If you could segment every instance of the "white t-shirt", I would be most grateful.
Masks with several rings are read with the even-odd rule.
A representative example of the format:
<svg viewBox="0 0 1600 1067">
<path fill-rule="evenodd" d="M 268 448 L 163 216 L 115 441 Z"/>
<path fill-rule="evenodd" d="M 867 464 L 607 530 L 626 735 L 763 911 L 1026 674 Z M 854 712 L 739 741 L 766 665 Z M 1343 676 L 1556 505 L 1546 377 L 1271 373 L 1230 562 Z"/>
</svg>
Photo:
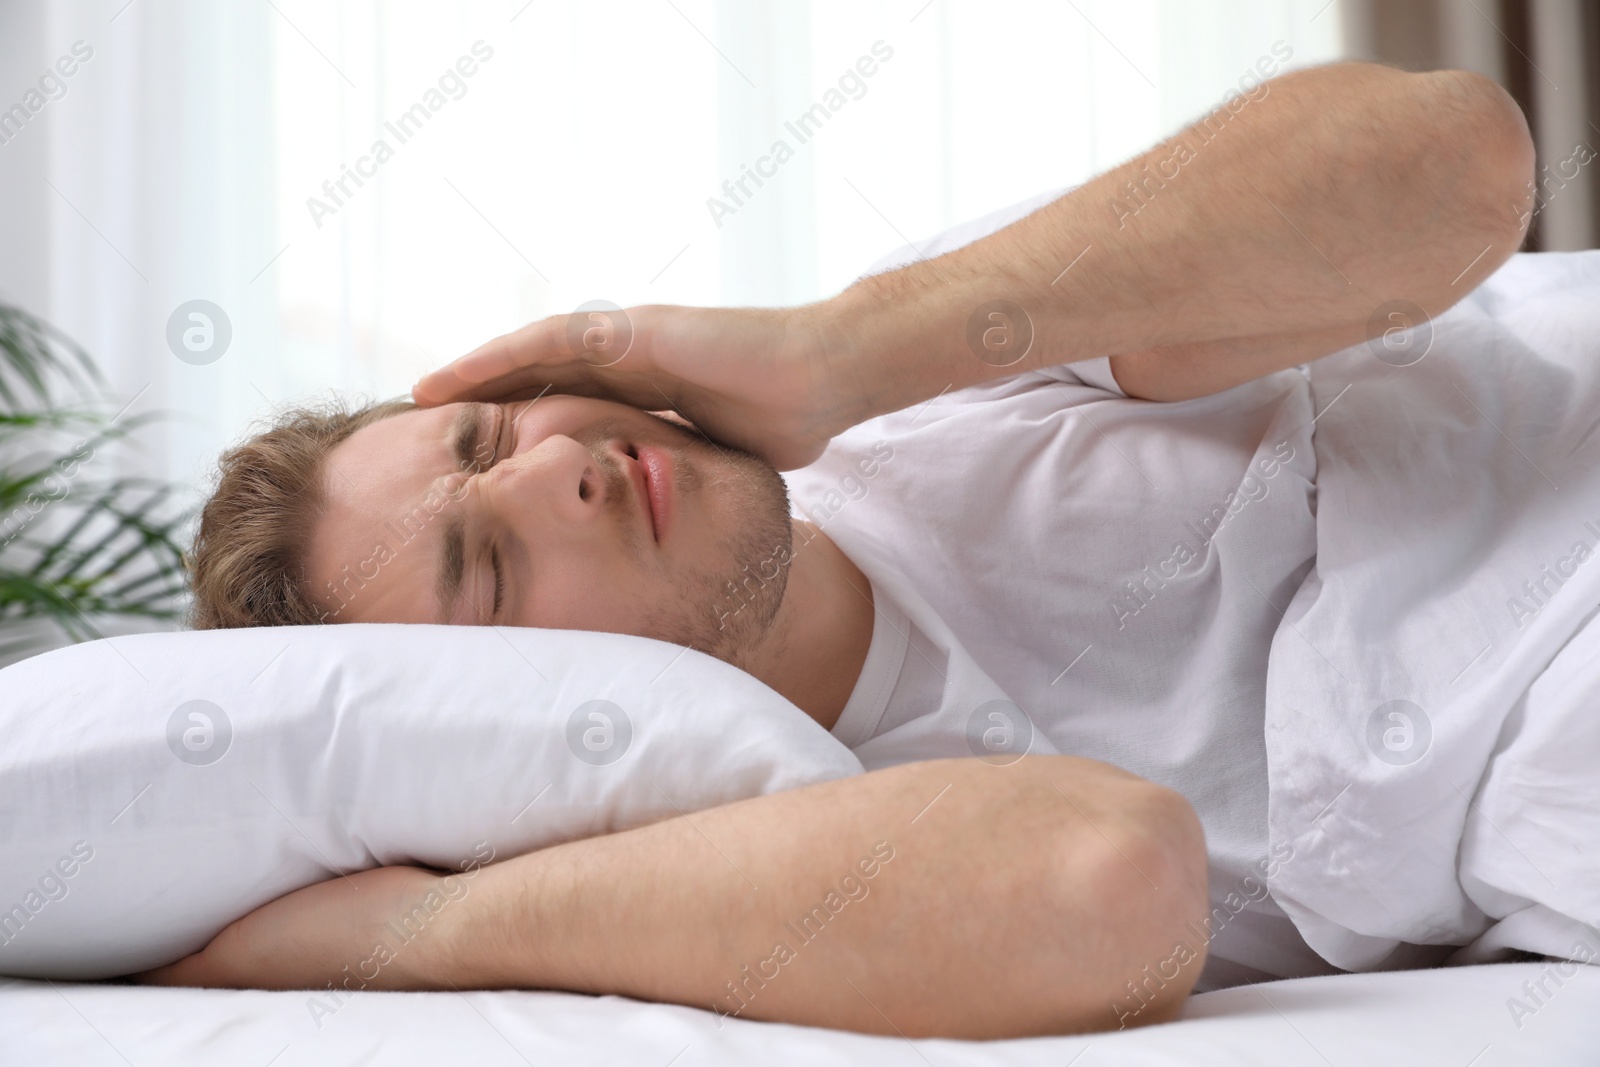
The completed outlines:
<svg viewBox="0 0 1600 1067">
<path fill-rule="evenodd" d="M 975 755 L 999 762 L 1025 753 L 1078 755 L 1106 761 L 1181 792 L 1194 806 L 1206 831 L 1214 909 L 1208 926 L 1192 930 L 1191 947 L 1210 945 L 1201 990 L 1266 978 L 1331 973 L 1268 894 L 1266 882 L 1279 864 L 1268 843 L 1264 698 L 1268 651 L 1284 610 L 1316 561 L 1312 394 L 1303 368 L 1284 370 L 1209 397 L 1159 404 L 1125 396 L 1102 358 L 971 387 L 861 424 L 836 438 L 815 465 L 786 475 L 794 514 L 818 525 L 870 579 L 876 607 L 873 637 L 862 674 L 833 732 L 870 770 L 913 760 Z"/>
</svg>

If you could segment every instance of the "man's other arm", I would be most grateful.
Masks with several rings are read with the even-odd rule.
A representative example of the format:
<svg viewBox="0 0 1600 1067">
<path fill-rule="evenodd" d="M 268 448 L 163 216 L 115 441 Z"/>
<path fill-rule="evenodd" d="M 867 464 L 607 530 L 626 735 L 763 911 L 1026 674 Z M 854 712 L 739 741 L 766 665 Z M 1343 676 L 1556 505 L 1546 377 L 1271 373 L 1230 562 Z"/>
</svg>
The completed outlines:
<svg viewBox="0 0 1600 1067">
<path fill-rule="evenodd" d="M 1534 150 L 1520 109 L 1500 87 L 1479 75 L 1458 71 L 1408 73 L 1370 63 L 1341 63 L 1285 74 L 1151 149 L 993 234 L 946 255 L 862 280 L 828 302 L 839 373 L 873 396 L 864 405 L 873 412 L 895 410 L 940 392 L 1024 370 L 1110 355 L 1112 371 L 1129 395 L 1163 401 L 1206 395 L 1366 340 L 1369 320 L 1383 304 L 1405 300 L 1430 317 L 1447 309 L 1507 260 L 1520 244 L 1528 221 Z M 994 299 L 1008 301 L 1025 311 L 1028 323 L 996 323 L 1033 332 L 1031 348 L 1018 363 L 991 367 L 968 345 L 969 316 Z"/>
<path fill-rule="evenodd" d="M 685 1004 L 732 1015 L 893 1035 L 980 1039 L 1103 1030 L 1168 1020 L 1184 1001 L 1204 963 L 1203 923 L 1208 910 L 1204 832 L 1180 796 L 1107 764 L 1070 756 L 1031 756 L 1004 768 L 971 758 L 918 762 L 746 800 L 625 831 L 548 848 L 448 878 L 414 868 L 382 868 L 312 886 L 268 905 L 223 931 L 203 952 L 144 977 L 160 983 L 320 989 L 334 997 L 354 988 L 516 988 L 569 990 Z M 422 915 L 415 939 L 380 956 L 374 944 L 393 943 L 408 914 Z M 414 906 L 430 892 L 444 903 L 431 921 Z"/>
<path fill-rule="evenodd" d="M 833 436 L 858 423 L 959 388 L 1033 369 L 1108 356 L 1113 373 L 1130 396 L 1172 401 L 1209 394 L 1367 340 L 1370 330 L 1403 327 L 1445 311 L 1505 262 L 1520 244 L 1531 216 L 1533 148 L 1520 108 L 1492 81 L 1464 71 L 1409 73 L 1373 64 L 1339 63 L 1285 74 L 1224 105 L 1177 135 L 1004 228 L 953 252 L 863 279 L 832 298 L 793 308 L 691 308 L 647 304 L 618 315 L 550 316 L 490 341 L 418 382 L 413 392 L 420 403 L 537 397 L 550 388 L 679 412 L 715 439 L 757 452 L 783 470 L 813 463 Z M 575 345 L 599 317 L 611 325 L 593 336 L 626 338 L 625 358 Z"/>
</svg>

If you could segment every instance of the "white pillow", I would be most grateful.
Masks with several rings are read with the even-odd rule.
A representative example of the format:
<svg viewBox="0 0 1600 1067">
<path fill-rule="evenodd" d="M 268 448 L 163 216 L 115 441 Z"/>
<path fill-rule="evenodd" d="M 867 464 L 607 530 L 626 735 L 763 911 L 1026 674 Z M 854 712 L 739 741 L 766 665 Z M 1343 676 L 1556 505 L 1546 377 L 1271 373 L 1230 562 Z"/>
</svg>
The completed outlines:
<svg viewBox="0 0 1600 1067">
<path fill-rule="evenodd" d="M 403 862 L 458 869 L 743 798 L 863 772 L 859 760 L 817 723 L 753 676 L 701 653 L 645 638 L 577 631 L 383 624 L 343 624 L 137 635 L 96 641 L 32 657 L 0 672 L 0 975 L 75 979 L 103 978 L 157 966 L 198 950 L 228 923 L 275 897 L 341 873 Z"/>
</svg>

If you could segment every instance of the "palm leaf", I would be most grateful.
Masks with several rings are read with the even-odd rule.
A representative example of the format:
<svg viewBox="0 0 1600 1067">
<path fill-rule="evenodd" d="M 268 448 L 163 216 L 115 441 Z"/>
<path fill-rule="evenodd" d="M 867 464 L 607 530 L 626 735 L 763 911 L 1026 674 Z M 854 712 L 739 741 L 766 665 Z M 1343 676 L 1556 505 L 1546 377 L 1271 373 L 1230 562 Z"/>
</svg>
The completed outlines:
<svg viewBox="0 0 1600 1067">
<path fill-rule="evenodd" d="M 48 540 L 20 539 L 32 560 L 19 566 L 11 562 L 11 553 L 0 559 L 0 619 L 20 606 L 49 608 L 48 614 L 56 617 L 67 604 L 81 610 L 120 612 L 122 607 L 148 607 L 148 596 L 136 600 L 118 592 L 119 586 L 154 581 L 182 584 L 183 550 L 173 534 L 188 516 L 170 515 L 173 486 L 148 479 L 128 478 L 85 488 L 86 501 L 67 498 L 76 511 L 68 528 Z"/>
<path fill-rule="evenodd" d="M 178 532 L 191 516 L 177 505 L 180 485 L 149 478 L 88 479 L 85 474 L 104 445 L 124 440 L 163 414 L 110 415 L 98 407 L 103 378 L 85 351 L 47 323 L 19 309 L 0 305 L 0 664 L 49 645 L 52 632 L 76 642 L 102 636 L 95 620 L 115 617 L 169 620 L 180 618 L 187 577 Z"/>
<path fill-rule="evenodd" d="M 51 325 L 21 309 L 0 304 L 0 373 L 0 402 L 10 409 L 22 408 L 23 386 L 41 405 L 50 406 L 54 399 L 53 385 L 58 382 L 83 392 L 103 387 L 104 381 L 93 361 L 82 348 Z"/>
<path fill-rule="evenodd" d="M 67 412 L 45 413 L 31 412 L 9 417 L 18 421 L 14 425 L 25 426 L 16 440 L 9 439 L 7 425 L 0 420 L 0 446 L 10 444 L 14 447 L 31 442 L 35 435 L 29 431 L 47 428 L 58 429 L 73 425 L 91 429 L 89 436 L 75 441 L 69 451 L 52 451 L 41 461 L 13 460 L 13 470 L 0 469 L 0 507 L 8 511 L 39 495 L 32 490 L 54 474 L 63 480 L 70 480 L 77 470 L 106 443 L 126 437 L 146 423 L 162 417 L 160 412 L 143 413 L 116 423 L 108 423 L 103 414 L 91 412 Z M 66 473 L 70 467 L 74 474 Z"/>
</svg>

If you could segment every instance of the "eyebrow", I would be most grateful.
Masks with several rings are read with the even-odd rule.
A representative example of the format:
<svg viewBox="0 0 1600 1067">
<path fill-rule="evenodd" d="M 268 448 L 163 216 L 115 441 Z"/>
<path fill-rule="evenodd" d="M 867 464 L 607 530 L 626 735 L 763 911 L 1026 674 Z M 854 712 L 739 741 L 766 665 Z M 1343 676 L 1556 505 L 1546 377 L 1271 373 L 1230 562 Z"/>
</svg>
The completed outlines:
<svg viewBox="0 0 1600 1067">
<path fill-rule="evenodd" d="M 453 604 L 459 596 L 465 567 L 464 520 L 458 512 L 452 512 L 445 519 L 436 587 L 440 622 L 448 622 Z M 452 457 L 458 470 L 470 470 L 475 462 L 475 452 L 489 409 L 489 404 L 475 402 L 464 404 L 452 420 L 447 433 Z"/>
</svg>

